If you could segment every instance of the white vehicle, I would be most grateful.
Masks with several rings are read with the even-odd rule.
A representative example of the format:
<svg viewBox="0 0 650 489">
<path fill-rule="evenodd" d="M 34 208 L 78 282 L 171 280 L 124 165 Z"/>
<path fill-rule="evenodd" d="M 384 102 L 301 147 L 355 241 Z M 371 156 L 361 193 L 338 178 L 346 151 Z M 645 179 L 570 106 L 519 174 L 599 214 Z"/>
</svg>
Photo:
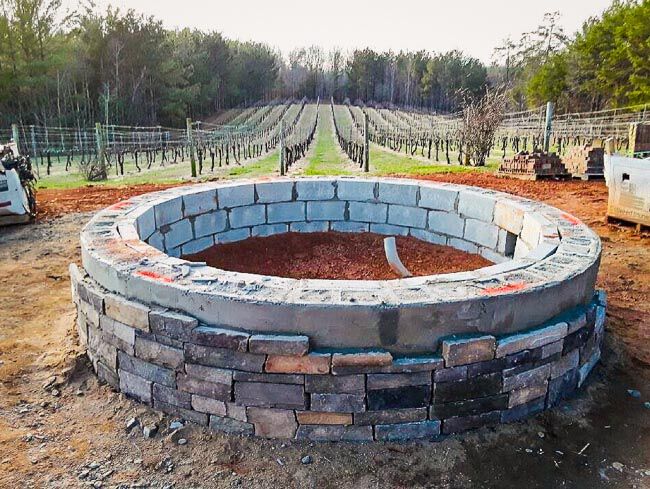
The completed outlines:
<svg viewBox="0 0 650 489">
<path fill-rule="evenodd" d="M 35 203 L 33 185 L 34 180 L 28 160 L 19 156 L 17 147 L 14 142 L 7 145 L 0 145 L 0 226 L 12 224 L 27 223 L 35 217 Z"/>
<path fill-rule="evenodd" d="M 650 158 L 644 159 L 631 158 L 617 155 L 605 155 L 605 178 L 609 192 L 607 217 L 635 223 L 640 226 L 650 226 Z"/>
</svg>

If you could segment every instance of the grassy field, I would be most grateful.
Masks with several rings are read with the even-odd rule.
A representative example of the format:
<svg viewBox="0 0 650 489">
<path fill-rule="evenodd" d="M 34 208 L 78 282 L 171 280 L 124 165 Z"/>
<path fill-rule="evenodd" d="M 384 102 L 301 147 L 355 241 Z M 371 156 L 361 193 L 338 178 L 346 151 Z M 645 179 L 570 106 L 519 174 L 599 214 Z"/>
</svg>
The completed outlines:
<svg viewBox="0 0 650 489">
<path fill-rule="evenodd" d="M 321 175 L 344 174 L 352 173 L 346 168 L 347 160 L 345 156 L 342 152 L 334 135 L 334 131 L 330 109 L 329 105 L 325 104 L 320 106 L 319 113 L 319 119 L 316 136 L 314 142 L 314 148 L 303 174 L 312 176 Z"/>
</svg>

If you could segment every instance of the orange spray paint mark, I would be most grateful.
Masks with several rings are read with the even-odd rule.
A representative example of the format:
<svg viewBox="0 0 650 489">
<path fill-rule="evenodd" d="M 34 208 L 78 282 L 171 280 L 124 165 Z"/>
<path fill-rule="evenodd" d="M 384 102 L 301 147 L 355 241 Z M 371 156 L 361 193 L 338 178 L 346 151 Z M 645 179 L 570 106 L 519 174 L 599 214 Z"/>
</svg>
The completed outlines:
<svg viewBox="0 0 650 489">
<path fill-rule="evenodd" d="M 144 277 L 160 281 L 167 283 L 169 283 L 173 282 L 172 278 L 166 276 L 152 271 L 146 270 L 140 270 L 135 272 L 135 274 Z"/>
<path fill-rule="evenodd" d="M 505 284 L 500 286 L 490 287 L 483 290 L 481 294 L 487 295 L 491 295 L 507 293 L 519 291 L 527 288 L 527 284 L 524 282 L 517 282 L 515 283 Z"/>
<path fill-rule="evenodd" d="M 576 218 L 566 213 L 562 213 L 561 216 L 562 218 L 568 222 L 573 225 L 577 225 L 580 224 L 580 221 Z"/>
<path fill-rule="evenodd" d="M 112 205 L 107 209 L 114 210 L 120 210 L 130 206 L 132 204 L 130 200 L 125 200 Z"/>
</svg>

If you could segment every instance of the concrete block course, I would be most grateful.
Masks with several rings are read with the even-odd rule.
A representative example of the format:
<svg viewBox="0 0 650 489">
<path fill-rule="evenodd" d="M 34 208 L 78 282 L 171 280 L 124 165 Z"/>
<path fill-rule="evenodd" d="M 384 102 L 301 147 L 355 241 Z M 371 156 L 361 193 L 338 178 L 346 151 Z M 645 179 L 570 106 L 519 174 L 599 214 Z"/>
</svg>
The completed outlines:
<svg viewBox="0 0 650 489">
<path fill-rule="evenodd" d="M 71 267 L 71 294 L 78 311 L 77 330 L 100 380 L 155 409 L 226 433 L 318 441 L 355 441 L 429 439 L 497 423 L 515 421 L 558 404 L 586 382 L 599 359 L 604 333 L 606 299 L 593 291 L 601 247 L 597 236 L 581 223 L 548 206 L 494 192 L 454 185 L 385 179 L 323 178 L 298 180 L 215 182 L 138 197 L 138 207 L 101 212 L 82 230 L 82 268 Z M 222 271 L 176 258 L 212 244 L 292 231 L 309 232 L 329 230 L 402 234 L 483 254 L 501 265 L 470 272 L 390 281 L 302 281 Z M 138 238 L 157 246 L 161 253 L 137 242 Z"/>
</svg>

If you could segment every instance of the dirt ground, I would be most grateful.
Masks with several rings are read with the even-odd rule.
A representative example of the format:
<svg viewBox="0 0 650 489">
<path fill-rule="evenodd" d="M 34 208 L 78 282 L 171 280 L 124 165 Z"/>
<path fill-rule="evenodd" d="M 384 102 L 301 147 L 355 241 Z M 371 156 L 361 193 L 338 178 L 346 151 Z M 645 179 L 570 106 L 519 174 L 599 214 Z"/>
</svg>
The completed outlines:
<svg viewBox="0 0 650 489">
<path fill-rule="evenodd" d="M 190 261 L 205 262 L 209 265 L 226 270 L 301 279 L 358 280 L 387 280 L 399 278 L 385 260 L 383 236 L 372 233 L 319 232 L 315 233 L 286 233 L 274 236 L 250 238 L 241 242 L 216 245 L 204 251 L 184 257 Z M 475 270 L 493 264 L 480 255 L 467 253 L 450 247 L 427 243 L 412 237 L 396 237 L 398 254 L 405 267 L 415 276 Z"/>
<path fill-rule="evenodd" d="M 42 216 L 35 225 L 0 229 L 0 488 L 17 487 L 243 487 L 250 488 L 301 487 L 407 488 L 414 487 L 470 488 L 505 487 L 550 488 L 650 488 L 650 408 L 643 405 L 650 400 L 650 237 L 635 234 L 632 228 L 605 224 L 606 190 L 603 182 L 524 182 L 500 179 L 487 175 L 443 175 L 434 179 L 484 186 L 543 200 L 578 216 L 595 229 L 603 240 L 604 253 L 598 283 L 609 295 L 606 345 L 602 361 L 579 396 L 526 422 L 475 431 L 438 442 L 358 445 L 271 441 L 224 436 L 193 426 L 182 429 L 188 444 L 179 446 L 168 429 L 170 421 L 98 383 L 75 341 L 67 264 L 79 260 L 78 232 L 94 210 L 133 194 L 153 190 L 154 186 L 125 189 L 91 189 L 39 192 Z M 161 430 L 153 440 L 144 438 L 139 427 L 127 432 L 125 423 L 134 416 L 142 423 L 157 421 Z M 641 398 L 630 396 L 627 389 L 639 389 Z M 311 456 L 312 464 L 300 463 L 305 454 Z"/>
</svg>

